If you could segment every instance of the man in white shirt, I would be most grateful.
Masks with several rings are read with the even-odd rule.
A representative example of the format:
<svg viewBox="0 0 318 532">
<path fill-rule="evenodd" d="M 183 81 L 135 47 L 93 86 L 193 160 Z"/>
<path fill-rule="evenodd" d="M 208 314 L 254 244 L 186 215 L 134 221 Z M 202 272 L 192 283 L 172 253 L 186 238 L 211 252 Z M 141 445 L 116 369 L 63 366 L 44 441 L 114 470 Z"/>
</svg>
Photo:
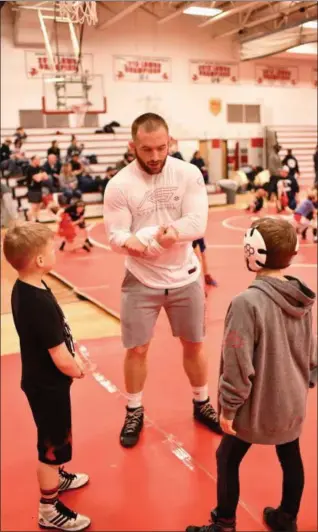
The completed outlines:
<svg viewBox="0 0 318 532">
<path fill-rule="evenodd" d="M 157 318 L 162 307 L 166 310 L 174 336 L 179 337 L 183 346 L 183 364 L 194 393 L 194 418 L 218 434 L 222 434 L 216 413 L 209 402 L 208 391 L 207 359 L 203 352 L 203 341 L 205 333 L 205 297 L 201 275 L 200 264 L 192 247 L 192 242 L 204 235 L 208 217 L 208 199 L 202 174 L 195 166 L 169 156 L 169 133 L 167 124 L 158 114 L 146 113 L 135 120 L 132 126 L 132 141 L 129 146 L 137 158 L 117 174 L 107 186 L 104 199 L 104 220 L 112 250 L 126 255 L 126 274 L 122 286 L 121 319 L 123 344 L 127 350 L 124 368 L 128 401 L 126 418 L 120 437 L 121 444 L 126 448 L 136 445 L 143 425 L 144 411 L 142 404 L 142 394 L 147 372 L 147 354 Z"/>
</svg>

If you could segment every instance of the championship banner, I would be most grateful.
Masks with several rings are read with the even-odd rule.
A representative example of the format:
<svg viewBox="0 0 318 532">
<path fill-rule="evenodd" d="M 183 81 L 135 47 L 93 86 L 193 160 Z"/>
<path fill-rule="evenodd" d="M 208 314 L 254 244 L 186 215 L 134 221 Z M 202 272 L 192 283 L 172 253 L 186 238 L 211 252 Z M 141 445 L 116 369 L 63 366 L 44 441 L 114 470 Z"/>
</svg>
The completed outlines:
<svg viewBox="0 0 318 532">
<path fill-rule="evenodd" d="M 298 71 L 298 67 L 273 67 L 265 65 L 256 65 L 256 82 L 258 85 L 271 86 L 296 86 L 299 80 Z"/>
<path fill-rule="evenodd" d="M 314 87 L 317 88 L 318 84 L 317 86 L 317 68 L 313 68 L 312 71 L 312 82 Z"/>
<path fill-rule="evenodd" d="M 217 63 L 209 61 L 190 60 L 190 78 L 193 83 L 201 83 L 232 84 L 238 83 L 239 79 L 239 68 L 238 64 L 229 64 Z"/>
<path fill-rule="evenodd" d="M 54 72 L 46 53 L 39 52 L 25 51 L 25 60 L 27 77 L 32 79 L 41 78 L 46 74 Z M 66 54 L 60 53 L 58 56 L 54 54 L 54 62 L 56 71 L 68 75 L 73 75 L 77 73 L 78 60 L 74 54 Z M 81 70 L 89 74 L 93 74 L 93 56 L 90 54 L 83 54 L 81 61 Z"/>
<path fill-rule="evenodd" d="M 137 57 L 133 56 L 114 56 L 113 60 L 114 76 L 117 81 L 144 82 L 170 82 L 172 77 L 171 72 L 171 60 L 166 58 Z"/>
</svg>

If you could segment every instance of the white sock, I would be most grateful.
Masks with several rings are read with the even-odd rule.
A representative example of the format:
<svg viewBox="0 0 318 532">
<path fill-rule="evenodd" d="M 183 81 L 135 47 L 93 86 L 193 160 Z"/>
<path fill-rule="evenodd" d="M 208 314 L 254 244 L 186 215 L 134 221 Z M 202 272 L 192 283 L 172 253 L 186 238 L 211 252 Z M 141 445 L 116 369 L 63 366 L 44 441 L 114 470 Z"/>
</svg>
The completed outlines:
<svg viewBox="0 0 318 532">
<path fill-rule="evenodd" d="M 193 393 L 195 401 L 202 402 L 206 401 L 208 398 L 208 385 L 203 385 L 205 386 L 197 387 L 193 387 Z"/>
<path fill-rule="evenodd" d="M 137 408 L 142 406 L 142 397 L 143 393 L 142 391 L 134 394 L 129 394 L 127 393 L 128 404 L 128 408 Z"/>
</svg>

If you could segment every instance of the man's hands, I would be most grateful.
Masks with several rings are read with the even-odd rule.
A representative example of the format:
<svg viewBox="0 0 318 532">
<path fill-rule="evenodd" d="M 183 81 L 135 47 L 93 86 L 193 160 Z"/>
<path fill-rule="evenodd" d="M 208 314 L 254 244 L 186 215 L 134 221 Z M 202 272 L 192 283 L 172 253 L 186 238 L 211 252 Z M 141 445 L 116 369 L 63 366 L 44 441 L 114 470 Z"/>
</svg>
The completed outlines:
<svg viewBox="0 0 318 532">
<path fill-rule="evenodd" d="M 133 235 L 125 242 L 124 246 L 128 251 L 129 255 L 133 256 L 138 257 L 142 256 L 146 249 L 146 247 L 135 235 Z"/>
<path fill-rule="evenodd" d="M 177 242 L 178 238 L 178 233 L 173 227 L 169 226 L 161 226 L 158 231 L 154 238 L 158 243 L 163 248 L 167 249 Z M 130 256 L 138 257 L 142 256 L 145 252 L 147 248 L 134 234 L 125 242 L 124 247 L 127 249 Z"/>
<path fill-rule="evenodd" d="M 160 246 L 166 249 L 170 248 L 170 247 L 178 241 L 178 232 L 171 226 L 163 226 L 161 227 L 160 227 L 158 232 L 155 238 Z"/>
</svg>

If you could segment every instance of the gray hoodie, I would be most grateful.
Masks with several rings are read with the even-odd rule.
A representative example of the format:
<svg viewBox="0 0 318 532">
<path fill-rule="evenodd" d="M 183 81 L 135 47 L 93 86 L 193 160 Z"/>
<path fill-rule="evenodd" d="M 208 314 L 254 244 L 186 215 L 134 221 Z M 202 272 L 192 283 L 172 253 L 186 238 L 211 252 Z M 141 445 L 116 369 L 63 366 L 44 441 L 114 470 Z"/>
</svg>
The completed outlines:
<svg viewBox="0 0 318 532">
<path fill-rule="evenodd" d="M 219 406 L 223 411 L 226 418 L 234 420 L 233 426 L 237 433 L 237 437 L 250 443 L 269 444 L 283 444 L 294 440 L 300 436 L 306 412 L 306 403 L 309 384 L 314 385 L 317 378 L 317 354 L 315 338 L 312 329 L 312 308 L 316 296 L 310 289 L 295 278 L 286 276 L 286 281 L 276 278 L 259 275 L 249 288 L 234 298 L 226 315 L 219 386 Z"/>
</svg>

